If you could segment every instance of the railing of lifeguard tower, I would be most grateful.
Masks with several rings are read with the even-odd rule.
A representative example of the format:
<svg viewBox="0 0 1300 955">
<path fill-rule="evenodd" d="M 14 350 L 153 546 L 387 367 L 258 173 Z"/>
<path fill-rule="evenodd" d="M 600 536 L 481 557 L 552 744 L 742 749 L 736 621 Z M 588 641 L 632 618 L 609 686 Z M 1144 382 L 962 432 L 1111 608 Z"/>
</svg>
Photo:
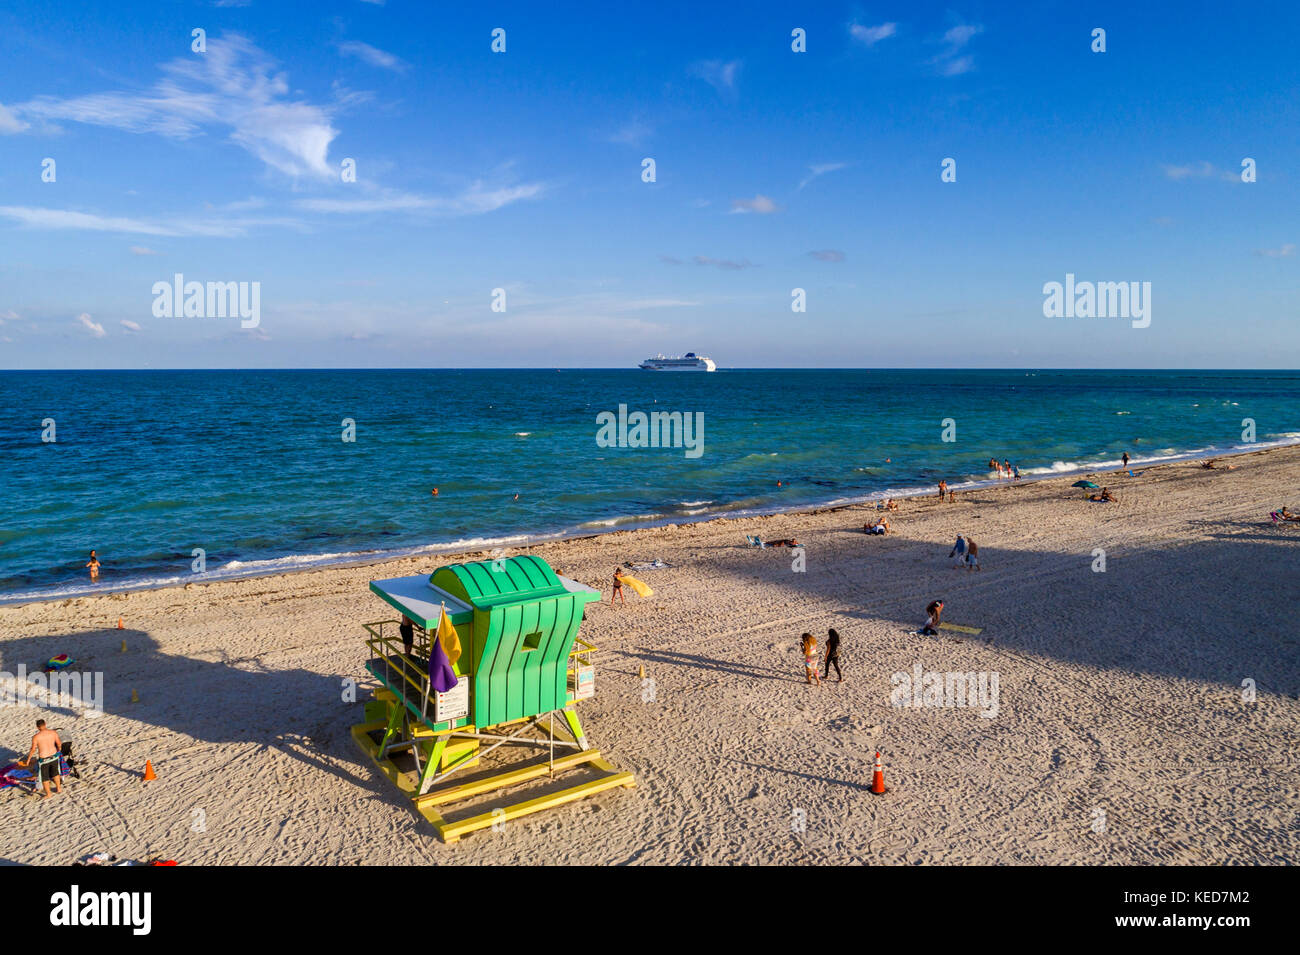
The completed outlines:
<svg viewBox="0 0 1300 955">
<path fill-rule="evenodd" d="M 384 631 L 385 625 L 400 626 L 400 620 L 386 620 L 362 625 L 371 636 L 365 641 L 374 658 L 382 659 L 385 669 L 385 682 L 394 687 L 394 675 L 400 678 L 400 685 L 413 687 L 415 694 L 402 693 L 409 698 L 413 696 L 421 702 L 421 717 L 427 720 L 431 689 L 427 666 L 418 666 L 405 654 L 405 646 L 399 636 L 394 640 L 391 629 L 387 635 Z M 427 660 L 430 650 L 429 633 L 423 628 L 415 626 L 412 654 Z"/>
<path fill-rule="evenodd" d="M 385 670 L 385 682 L 392 687 L 394 674 L 400 678 L 401 685 L 411 687 L 415 694 L 402 694 L 420 701 L 421 717 L 427 721 L 429 704 L 433 697 L 426 666 L 418 666 L 407 657 L 399 635 L 396 639 L 391 635 L 401 622 L 397 620 L 385 620 L 362 625 L 370 635 L 366 643 L 373 657 L 382 660 Z M 594 672 L 593 654 L 598 651 L 598 647 L 578 637 L 566 663 L 566 705 L 584 698 L 578 695 L 580 691 L 579 673 L 583 671 Z M 426 629 L 415 626 L 412 654 L 427 661 L 430 650 L 430 634 Z M 384 628 L 391 625 L 387 634 Z"/>
</svg>

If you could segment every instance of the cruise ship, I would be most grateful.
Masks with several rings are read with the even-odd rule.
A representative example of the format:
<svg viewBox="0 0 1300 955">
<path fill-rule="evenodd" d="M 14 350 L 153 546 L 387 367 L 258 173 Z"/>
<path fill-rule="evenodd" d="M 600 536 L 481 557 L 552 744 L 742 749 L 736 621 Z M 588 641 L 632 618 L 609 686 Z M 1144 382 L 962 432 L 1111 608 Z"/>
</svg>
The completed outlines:
<svg viewBox="0 0 1300 955">
<path fill-rule="evenodd" d="M 643 361 L 639 367 L 645 370 L 668 371 L 699 371 L 712 372 L 716 370 L 716 365 L 710 358 L 697 356 L 694 352 L 689 352 L 683 357 L 666 357 L 661 354 Z"/>
</svg>

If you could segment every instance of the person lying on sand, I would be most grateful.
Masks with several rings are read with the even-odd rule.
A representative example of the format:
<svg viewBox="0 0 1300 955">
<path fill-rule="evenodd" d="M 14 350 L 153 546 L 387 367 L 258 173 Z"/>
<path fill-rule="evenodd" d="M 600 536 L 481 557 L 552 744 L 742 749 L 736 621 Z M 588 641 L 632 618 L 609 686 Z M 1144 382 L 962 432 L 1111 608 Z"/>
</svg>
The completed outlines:
<svg viewBox="0 0 1300 955">
<path fill-rule="evenodd" d="M 1300 522 L 1300 515 L 1296 515 L 1290 512 L 1287 507 L 1283 506 L 1278 513 L 1278 515 L 1282 520 L 1296 522 Z"/>
<path fill-rule="evenodd" d="M 1218 458 L 1211 458 L 1201 464 L 1201 469 L 1218 469 L 1219 467 L 1216 463 Z M 1234 470 L 1239 466 L 1235 465 L 1227 465 L 1222 469 L 1229 470 Z"/>
<path fill-rule="evenodd" d="M 873 524 L 864 524 L 864 532 L 868 534 L 886 534 L 890 533 L 890 525 L 887 519 L 883 515 Z"/>
<path fill-rule="evenodd" d="M 768 541 L 764 542 L 764 547 L 796 547 L 800 546 L 796 539 L 780 539 L 778 540 Z"/>
<path fill-rule="evenodd" d="M 1091 495 L 1088 501 L 1097 502 L 1116 502 L 1116 500 L 1110 492 L 1108 488 L 1103 487 L 1100 494 Z"/>
</svg>

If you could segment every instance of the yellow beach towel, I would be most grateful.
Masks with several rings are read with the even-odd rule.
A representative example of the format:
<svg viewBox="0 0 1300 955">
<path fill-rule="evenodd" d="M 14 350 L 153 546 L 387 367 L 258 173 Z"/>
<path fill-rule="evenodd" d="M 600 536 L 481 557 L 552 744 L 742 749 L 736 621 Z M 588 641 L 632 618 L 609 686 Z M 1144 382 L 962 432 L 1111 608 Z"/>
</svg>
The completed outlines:
<svg viewBox="0 0 1300 955">
<path fill-rule="evenodd" d="M 981 634 L 983 628 L 977 628 L 952 624 L 946 623 L 940 623 L 940 629 L 949 630 L 970 634 Z"/>
<path fill-rule="evenodd" d="M 630 587 L 641 597 L 648 597 L 652 595 L 653 591 L 651 587 L 642 581 L 633 577 L 625 576 L 621 576 L 621 582 Z"/>
</svg>

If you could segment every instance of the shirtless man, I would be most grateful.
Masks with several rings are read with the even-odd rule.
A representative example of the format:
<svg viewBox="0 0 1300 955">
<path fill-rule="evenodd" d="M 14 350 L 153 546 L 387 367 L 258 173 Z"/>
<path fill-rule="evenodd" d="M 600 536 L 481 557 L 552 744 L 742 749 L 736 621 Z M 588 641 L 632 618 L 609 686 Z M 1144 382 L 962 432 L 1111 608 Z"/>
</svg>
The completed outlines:
<svg viewBox="0 0 1300 955">
<path fill-rule="evenodd" d="M 45 798 L 51 798 L 50 782 L 54 781 L 55 791 L 61 794 L 61 777 L 59 773 L 59 758 L 62 742 L 56 732 L 46 727 L 46 722 L 42 719 L 37 721 L 37 732 L 33 737 L 31 749 L 26 759 L 20 761 L 19 765 L 25 767 L 31 764 L 33 757 L 36 757 L 39 767 L 39 777 L 42 783 Z"/>
</svg>

